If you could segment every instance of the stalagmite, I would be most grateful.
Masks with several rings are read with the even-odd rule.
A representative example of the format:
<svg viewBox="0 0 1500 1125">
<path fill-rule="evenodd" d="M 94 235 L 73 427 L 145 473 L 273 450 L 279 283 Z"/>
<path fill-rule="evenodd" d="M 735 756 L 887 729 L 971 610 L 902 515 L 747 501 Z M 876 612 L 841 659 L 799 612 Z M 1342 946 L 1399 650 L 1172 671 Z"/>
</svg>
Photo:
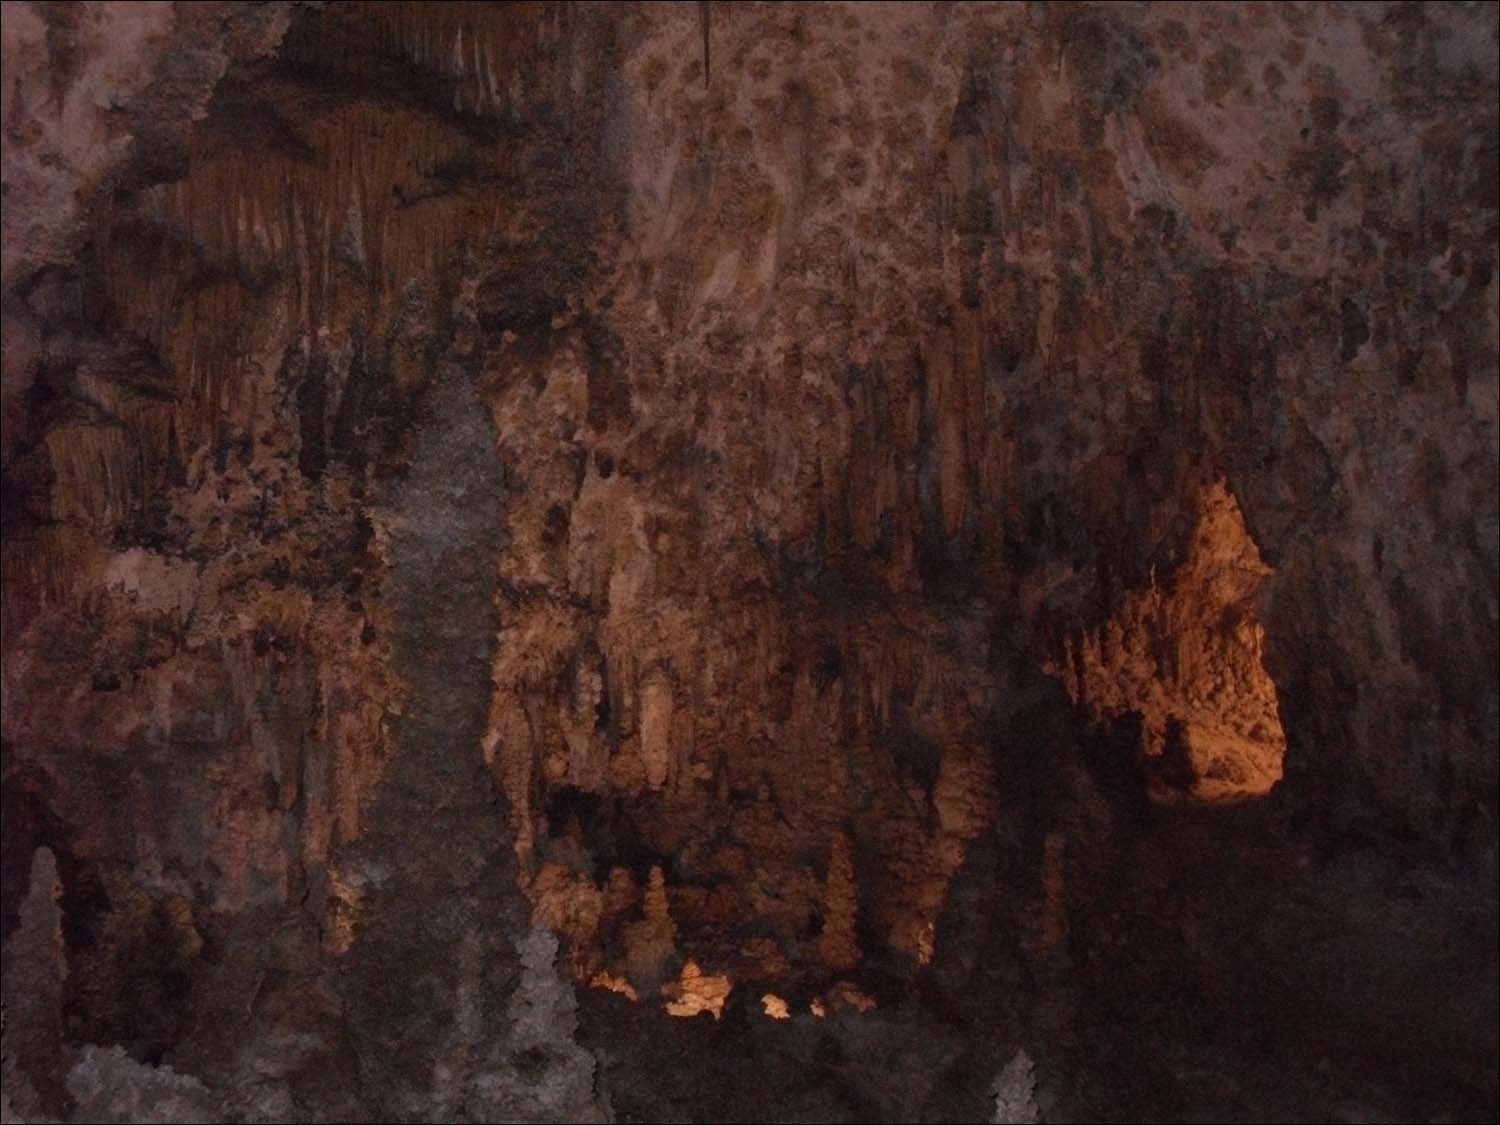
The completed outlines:
<svg viewBox="0 0 1500 1125">
<path fill-rule="evenodd" d="M 651 992 L 671 975 L 677 955 L 677 929 L 672 919 L 663 872 L 659 866 L 653 866 L 648 877 L 642 908 L 642 919 L 627 926 L 622 938 L 626 953 L 627 976 L 641 992 Z"/>
<path fill-rule="evenodd" d="M 823 929 L 818 946 L 819 959 L 826 968 L 836 972 L 848 971 L 856 966 L 861 958 L 856 931 L 858 896 L 848 837 L 840 832 L 834 837 L 829 853 L 824 895 Z"/>
</svg>

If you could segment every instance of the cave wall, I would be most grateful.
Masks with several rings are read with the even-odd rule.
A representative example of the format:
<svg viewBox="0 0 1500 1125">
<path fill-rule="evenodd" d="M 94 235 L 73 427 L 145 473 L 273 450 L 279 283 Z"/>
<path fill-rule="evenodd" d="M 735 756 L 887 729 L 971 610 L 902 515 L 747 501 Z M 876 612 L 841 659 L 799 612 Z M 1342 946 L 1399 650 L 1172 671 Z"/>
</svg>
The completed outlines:
<svg viewBox="0 0 1500 1125">
<path fill-rule="evenodd" d="M 309 945 L 374 980 L 402 942 L 387 881 L 416 808 L 434 808 L 430 840 L 463 839 L 449 882 L 473 915 L 433 940 L 478 957 L 467 934 L 498 925 L 514 959 L 528 907 L 566 939 L 574 973 L 672 974 L 689 952 L 745 979 L 831 970 L 819 936 L 852 892 L 862 955 L 900 969 L 927 962 L 949 883 L 973 840 L 1032 790 L 1006 692 L 1183 564 L 1206 489 L 1227 487 L 1269 568 L 1257 606 L 1287 745 L 1282 798 L 1321 821 L 1369 820 L 1442 846 L 1494 848 L 1497 626 L 1496 16 L 1487 5 L 246 5 L 5 7 L 5 928 L 12 927 L 35 845 L 56 851 L 75 955 L 72 1034 L 107 1043 L 131 948 L 148 946 L 168 993 L 144 1053 L 177 1042 L 245 918 L 300 912 Z M 661 867 L 674 939 L 642 923 L 651 868 Z M 447 968 L 433 986 L 457 994 L 474 985 Z"/>
</svg>

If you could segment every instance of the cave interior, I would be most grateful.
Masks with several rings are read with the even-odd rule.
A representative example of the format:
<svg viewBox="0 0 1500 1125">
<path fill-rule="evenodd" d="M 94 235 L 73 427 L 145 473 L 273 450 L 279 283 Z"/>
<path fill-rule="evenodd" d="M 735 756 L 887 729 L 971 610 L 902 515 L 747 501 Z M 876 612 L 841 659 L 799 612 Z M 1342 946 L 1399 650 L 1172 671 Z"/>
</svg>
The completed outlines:
<svg viewBox="0 0 1500 1125">
<path fill-rule="evenodd" d="M 1335 3 L 58 3 L 3 2 L 3 705 L 1 709 L 4 1121 L 1495 1121 L 1500 1080 L 1497 893 L 1500 16 L 1494 4 Z"/>
</svg>

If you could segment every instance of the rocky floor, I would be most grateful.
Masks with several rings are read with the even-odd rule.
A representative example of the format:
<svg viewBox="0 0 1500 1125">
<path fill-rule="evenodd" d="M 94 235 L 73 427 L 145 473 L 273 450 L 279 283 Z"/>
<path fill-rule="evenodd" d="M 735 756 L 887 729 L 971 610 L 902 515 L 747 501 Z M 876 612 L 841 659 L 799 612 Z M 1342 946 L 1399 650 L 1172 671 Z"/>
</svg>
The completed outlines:
<svg viewBox="0 0 1500 1125">
<path fill-rule="evenodd" d="M 955 1121 L 988 1119 L 995 1077 L 1019 1047 L 1037 1057 L 1037 1103 L 1046 1121 L 1493 1121 L 1496 1105 L 1496 898 L 1474 898 L 1467 872 L 1439 875 L 1360 845 L 1332 854 L 1313 844 L 1283 845 L 1278 811 L 1269 803 L 1224 807 L 1165 810 L 1115 856 L 1112 886 L 1075 925 L 1066 951 L 1021 971 L 1007 996 L 993 973 L 977 973 L 972 982 L 988 1003 L 961 1003 L 929 984 L 866 980 L 881 1008 L 819 1019 L 802 1010 L 785 1023 L 765 1018 L 751 995 L 733 999 L 724 1020 L 681 1021 L 597 991 L 583 996 L 581 1036 L 600 1056 L 618 1121 Z"/>
<path fill-rule="evenodd" d="M 1366 845 L 1347 846 L 1333 854 L 1320 846 L 1287 844 L 1274 807 L 1254 803 L 1231 808 L 1174 810 L 1120 855 L 1114 893 L 1099 900 L 1080 960 L 1074 1073 L 1085 1078 L 1059 1100 L 1070 1119 L 1265 1121 L 1440 1121 L 1493 1119 L 1496 1111 L 1496 899 L 1459 874 L 1439 875 Z"/>
</svg>

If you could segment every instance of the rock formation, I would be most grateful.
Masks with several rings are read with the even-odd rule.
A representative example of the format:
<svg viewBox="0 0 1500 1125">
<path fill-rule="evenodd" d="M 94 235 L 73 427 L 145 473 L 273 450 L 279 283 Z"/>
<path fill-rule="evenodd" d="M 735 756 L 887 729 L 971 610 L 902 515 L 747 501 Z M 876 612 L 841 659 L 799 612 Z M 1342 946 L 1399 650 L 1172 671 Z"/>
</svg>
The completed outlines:
<svg viewBox="0 0 1500 1125">
<path fill-rule="evenodd" d="M 1265 794 L 1281 777 L 1285 744 L 1275 686 L 1263 667 L 1264 632 L 1255 601 L 1260 584 L 1271 574 L 1246 531 L 1237 503 L 1219 481 L 1205 489 L 1187 552 L 1165 591 L 1157 586 L 1153 573 L 1149 589 L 1129 594 L 1117 615 L 1076 642 L 1066 637 L 1063 655 L 1047 668 L 1064 682 L 1072 698 L 1100 717 L 1136 712 L 1143 719 L 1139 754 L 1165 772 L 1169 746 L 1177 747 L 1187 772 L 1179 786 L 1206 800 Z"/>
<path fill-rule="evenodd" d="M 132 1114 L 151 1089 L 186 1113 L 252 1120 L 581 1119 L 988 1119 L 997 1048 L 1027 1044 L 1027 1106 L 1066 1116 L 1330 1116 L 1351 1097 L 1390 1115 L 1494 1115 L 1493 937 L 1500 642 L 1498 438 L 1500 25 L 1492 4 L 865 4 L 5 3 L 3 46 L 3 844 L 7 1098 L 22 1115 Z M 1337 1044 L 1390 1042 L 1394 1026 L 1442 1043 L 1398 1067 Z M 49 908 L 66 976 L 37 977 Z M 1305 1000 L 1327 978 L 1343 989 L 1317 1012 Z M 1257 988 L 1231 968 L 1270 964 Z"/>
<path fill-rule="evenodd" d="M 625 929 L 622 939 L 626 952 L 628 975 L 635 985 L 649 993 L 672 975 L 675 968 L 677 931 L 671 917 L 663 874 L 660 866 L 652 866 L 642 904 L 642 918 Z"/>
<path fill-rule="evenodd" d="M 835 972 L 845 972 L 855 967 L 860 959 L 856 927 L 858 904 L 857 887 L 847 837 L 841 833 L 835 836 L 829 854 L 825 893 L 822 931 L 817 948 L 822 965 Z"/>
</svg>

